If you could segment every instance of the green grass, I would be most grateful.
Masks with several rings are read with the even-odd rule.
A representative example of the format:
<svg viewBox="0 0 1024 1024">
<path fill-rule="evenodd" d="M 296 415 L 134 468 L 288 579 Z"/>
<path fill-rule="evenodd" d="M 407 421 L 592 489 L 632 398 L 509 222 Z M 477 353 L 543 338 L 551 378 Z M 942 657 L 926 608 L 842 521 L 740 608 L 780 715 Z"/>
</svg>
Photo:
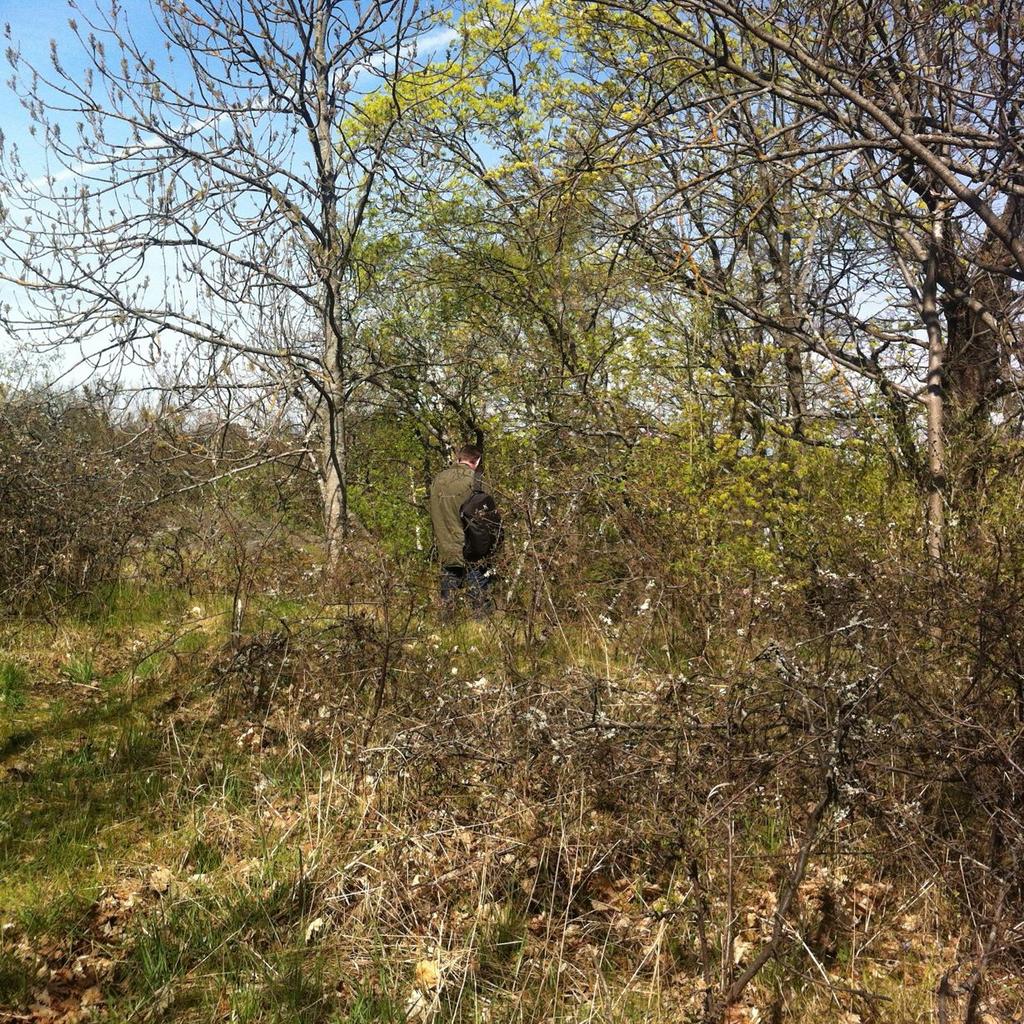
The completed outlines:
<svg viewBox="0 0 1024 1024">
<path fill-rule="evenodd" d="M 133 670 L 136 680 L 144 680 L 148 679 L 156 674 L 164 663 L 167 657 L 165 652 L 160 651 L 152 654 L 144 658 L 135 665 Z"/>
<path fill-rule="evenodd" d="M 197 836 L 189 845 L 186 855 L 186 864 L 194 872 L 200 874 L 206 874 L 218 868 L 223 862 L 223 852 L 219 845 L 201 836 Z"/>
<path fill-rule="evenodd" d="M 24 709 L 27 697 L 27 691 L 28 673 L 25 667 L 16 662 L 5 659 L 0 659 L 0 708 L 9 713 L 20 711 Z"/>
<path fill-rule="evenodd" d="M 0 769 L 10 772 L 0 783 L 0 923 L 14 924 L 19 933 L 39 939 L 80 936 L 91 907 L 116 874 L 132 863 L 134 852 L 165 825 L 166 753 L 161 730 L 154 729 L 149 711 L 160 698 L 158 692 L 141 702 L 128 690 L 128 674 L 121 669 L 102 676 L 97 666 L 124 652 L 116 649 L 100 652 L 104 635 L 99 631 L 55 671 L 52 659 L 43 659 L 38 684 L 29 685 L 29 670 L 8 659 L 0 663 L 4 709 L 17 706 L 18 716 L 10 716 L 0 734 Z M 18 1003 L 9 955 L 0 970 L 10 1003 Z M 24 645 L 25 659 L 30 663 L 34 648 Z M 46 637 L 39 637 L 40 648 L 45 651 Z"/>
<path fill-rule="evenodd" d="M 400 1003 L 388 995 L 378 993 L 367 987 L 363 987 L 358 991 L 346 1011 L 331 1018 L 332 1024 L 403 1024 L 407 1019 L 406 1013 Z"/>
<path fill-rule="evenodd" d="M 25 1004 L 29 999 L 35 983 L 34 973 L 31 966 L 4 945 L 0 938 L 0 1006 L 15 1006 Z"/>
<path fill-rule="evenodd" d="M 209 637 L 204 633 L 198 630 L 194 630 L 185 633 L 177 640 L 174 646 L 174 650 L 180 654 L 196 654 L 206 649 L 209 645 Z"/>
<path fill-rule="evenodd" d="M 785 846 L 789 833 L 789 823 L 787 815 L 783 811 L 768 807 L 763 812 L 751 816 L 739 823 L 741 827 L 737 829 L 737 835 L 746 848 L 749 856 L 753 857 L 778 854 Z"/>
<path fill-rule="evenodd" d="M 200 603 L 181 590 L 148 586 L 144 587 L 131 583 L 120 582 L 102 587 L 80 599 L 75 606 L 75 617 L 82 624 L 114 631 L 125 628 L 136 628 L 178 616 L 191 604 Z"/>
<path fill-rule="evenodd" d="M 264 777 L 273 783 L 277 789 L 284 795 L 295 796 L 305 793 L 309 783 L 309 767 L 301 757 L 287 756 L 275 756 L 267 760 L 263 766 Z"/>
<path fill-rule="evenodd" d="M 251 601 L 246 620 L 247 628 L 257 631 L 278 627 L 282 619 L 294 621 L 309 615 L 312 609 L 308 602 L 281 597 L 267 597 L 256 595 Z"/>
<path fill-rule="evenodd" d="M 92 653 L 86 653 L 69 659 L 64 669 L 64 674 L 71 683 L 85 687 L 94 686 L 97 674 Z"/>
<path fill-rule="evenodd" d="M 93 878 L 83 879 L 79 873 L 54 868 L 42 879 L 33 879 L 19 889 L 20 902 L 14 912 L 14 921 L 28 937 L 45 937 L 60 940 L 74 939 L 81 931 L 91 908 L 102 890 L 102 885 Z"/>
<path fill-rule="evenodd" d="M 160 747 L 157 738 L 143 725 L 129 718 L 101 740 L 86 739 L 37 760 L 17 784 L 0 787 L 0 878 L 5 886 L 22 876 L 81 868 L 92 862 L 101 833 L 125 829 L 122 822 L 142 818 L 159 798 L 165 783 L 158 762 Z"/>
<path fill-rule="evenodd" d="M 488 983 L 498 983 L 514 970 L 520 961 L 527 935 L 525 915 L 509 904 L 502 906 L 495 918 L 481 926 L 477 940 L 476 954 L 480 979 Z"/>
<path fill-rule="evenodd" d="M 311 1008 L 322 1004 L 324 988 L 317 964 L 318 952 L 304 946 L 305 926 L 310 904 L 310 887 L 287 857 L 268 865 L 268 874 L 254 876 L 250 882 L 192 891 L 179 897 L 173 895 L 159 904 L 139 923 L 133 948 L 119 966 L 119 981 L 143 1006 L 169 987 L 180 993 L 197 988 L 197 999 L 206 999 L 205 982 L 212 972 L 231 990 L 239 1012 L 243 1012 L 257 993 L 257 1006 L 278 1006 L 281 1020 L 314 1020 Z"/>
<path fill-rule="evenodd" d="M 97 900 L 126 877 L 142 889 L 108 1001 L 111 1019 L 122 1019 L 164 1004 L 167 1016 L 196 1012 L 208 1019 L 227 1013 L 232 1020 L 323 1022 L 339 1008 L 332 991 L 338 979 L 315 944 L 305 944 L 313 890 L 292 844 L 280 845 L 278 834 L 255 813 L 260 800 L 255 784 L 262 779 L 275 799 L 304 792 L 308 758 L 276 754 L 257 772 L 250 752 L 236 747 L 233 730 L 221 735 L 217 715 L 204 711 L 168 735 L 161 720 L 164 697 L 184 683 L 194 700 L 203 696 L 202 674 L 182 679 L 194 663 L 183 659 L 219 642 L 207 629 L 180 630 L 180 621 L 138 631 L 141 644 L 126 644 L 121 631 L 125 622 L 151 620 L 173 607 L 163 596 L 132 609 L 123 590 L 105 610 L 93 609 L 94 619 L 71 634 L 79 647 L 41 687 L 32 688 L 27 662 L 8 658 L 0 662 L 0 711 L 8 712 L 7 733 L 0 733 L 0 765 L 18 755 L 17 771 L 0 785 L 0 918 L 31 944 L 79 941 L 88 932 Z M 7 946 L 0 946 L 0 1007 L 24 1005 L 38 985 L 28 966 Z M 178 882 L 163 899 L 147 891 L 144 883 L 154 864 L 168 864 Z M 246 825 L 244 836 L 210 830 L 206 808 Z M 236 864 L 240 844 L 259 870 L 240 876 Z M 155 651 L 134 664 L 130 653 L 138 648 Z M 38 649 L 45 651 L 50 638 L 40 633 Z"/>
</svg>

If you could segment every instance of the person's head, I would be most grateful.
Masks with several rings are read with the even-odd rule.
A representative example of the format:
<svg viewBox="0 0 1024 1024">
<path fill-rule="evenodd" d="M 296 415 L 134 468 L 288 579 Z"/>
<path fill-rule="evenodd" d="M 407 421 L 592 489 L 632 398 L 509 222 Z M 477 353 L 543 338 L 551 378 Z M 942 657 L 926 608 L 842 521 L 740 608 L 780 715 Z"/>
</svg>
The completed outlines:
<svg viewBox="0 0 1024 1024">
<path fill-rule="evenodd" d="M 473 469 L 477 469 L 482 459 L 482 451 L 477 446 L 470 444 L 466 444 L 459 449 L 456 453 L 456 463 L 467 465 Z"/>
</svg>

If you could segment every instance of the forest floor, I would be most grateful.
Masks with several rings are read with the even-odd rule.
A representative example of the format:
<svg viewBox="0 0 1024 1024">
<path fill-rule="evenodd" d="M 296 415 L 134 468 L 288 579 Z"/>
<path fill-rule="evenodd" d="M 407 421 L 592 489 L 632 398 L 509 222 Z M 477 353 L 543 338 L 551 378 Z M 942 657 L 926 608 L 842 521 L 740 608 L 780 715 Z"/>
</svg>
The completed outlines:
<svg viewBox="0 0 1024 1024">
<path fill-rule="evenodd" d="M 678 822 L 649 815 L 628 781 L 666 745 L 615 747 L 616 725 L 671 682 L 671 671 L 642 670 L 577 635 L 518 650 L 515 633 L 471 622 L 442 626 L 413 619 L 387 624 L 351 609 L 336 618 L 269 606 L 238 646 L 227 643 L 227 601 L 128 590 L 103 612 L 58 621 L 7 624 L 0 662 L 0 1021 L 158 1020 L 319 1022 L 476 1021 L 698 1021 L 709 984 L 706 953 L 726 941 L 739 968 L 771 934 L 776 885 L 772 859 L 790 855 L 792 839 L 770 804 L 730 853 L 740 877 L 728 940 L 716 928 L 726 908 L 699 906 L 687 860 L 673 848 Z M 844 872 L 841 856 L 815 861 L 801 886 L 800 905 L 844 907 L 856 929 L 826 960 L 807 948 L 801 984 L 778 983 L 781 968 L 771 961 L 726 1016 L 728 1021 L 931 1021 L 942 971 L 955 959 L 957 937 L 945 929 L 942 894 L 895 887 L 879 874 Z M 617 698 L 594 712 L 590 681 L 615 677 Z M 1020 986 L 1005 978 L 999 1006 L 1019 1009 Z"/>
</svg>

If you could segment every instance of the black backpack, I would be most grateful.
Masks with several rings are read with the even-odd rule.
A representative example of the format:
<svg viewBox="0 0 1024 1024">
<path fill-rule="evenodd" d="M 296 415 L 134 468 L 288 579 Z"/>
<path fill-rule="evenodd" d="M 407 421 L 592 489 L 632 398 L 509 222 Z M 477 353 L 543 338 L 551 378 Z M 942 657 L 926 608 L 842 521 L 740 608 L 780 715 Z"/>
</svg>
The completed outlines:
<svg viewBox="0 0 1024 1024">
<path fill-rule="evenodd" d="M 480 490 L 474 490 L 460 506 L 460 517 L 464 532 L 463 556 L 467 563 L 474 563 L 489 558 L 497 552 L 503 541 L 503 530 L 501 518 L 492 496 Z"/>
</svg>

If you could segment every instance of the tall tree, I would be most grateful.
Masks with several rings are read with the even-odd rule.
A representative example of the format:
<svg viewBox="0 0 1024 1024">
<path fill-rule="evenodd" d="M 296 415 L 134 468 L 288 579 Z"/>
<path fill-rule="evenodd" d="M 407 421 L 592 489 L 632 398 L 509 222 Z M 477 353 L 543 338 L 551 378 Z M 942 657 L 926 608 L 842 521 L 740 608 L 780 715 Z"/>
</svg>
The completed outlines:
<svg viewBox="0 0 1024 1024">
<path fill-rule="evenodd" d="M 207 365 L 213 386 L 270 388 L 281 402 L 297 400 L 310 438 L 310 456 L 320 481 L 328 553 L 333 561 L 348 529 L 347 407 L 362 368 L 355 348 L 358 282 L 354 264 L 372 198 L 394 155 L 393 133 L 405 110 L 391 103 L 383 120 L 373 95 L 392 88 L 415 63 L 415 41 L 430 15 L 419 0 L 292 0 L 270 5 L 253 0 L 158 0 L 154 6 L 165 52 L 147 53 L 133 31 L 126 8 L 118 4 L 71 22 L 84 53 L 85 71 L 70 69 L 54 46 L 48 69 L 26 67 L 16 50 L 10 52 L 24 101 L 56 167 L 32 176 L 12 146 L 3 150 L 2 275 L 26 290 L 24 309 L 7 317 L 11 330 L 39 332 L 51 344 L 77 347 L 91 360 L 154 359 L 169 349 L 183 366 Z"/>
<path fill-rule="evenodd" d="M 849 2 L 751 5 L 722 0 L 671 0 L 653 5 L 632 0 L 598 0 L 589 7 L 605 33 L 627 38 L 648 60 L 617 86 L 609 111 L 636 111 L 608 119 L 605 134 L 621 152 L 624 138 L 656 141 L 684 171 L 657 189 L 647 208 L 661 213 L 640 226 L 648 237 L 674 206 L 688 251 L 704 250 L 707 267 L 748 229 L 707 218 L 718 200 L 707 187 L 735 171 L 760 184 L 759 209 L 745 220 L 760 239 L 775 288 L 766 309 L 756 293 L 708 272 L 699 276 L 725 302 L 773 332 L 785 356 L 789 411 L 802 430 L 806 402 L 798 347 L 862 377 L 890 407 L 900 448 L 928 491 L 928 551 L 940 558 L 952 459 L 976 468 L 957 477 L 966 489 L 978 483 L 979 454 L 998 402 L 1017 391 L 1021 301 L 1016 282 L 1024 278 L 1021 214 L 1020 84 L 1024 73 L 1024 31 L 1007 4 L 988 14 L 971 5 Z M 851 259 L 841 237 L 816 248 L 817 295 L 795 287 L 793 254 L 785 250 L 795 204 L 813 213 L 817 196 L 825 199 L 815 217 L 841 218 L 857 242 Z M 926 408 L 927 434 L 924 459 L 914 453 L 913 406 Z M 705 161 L 679 161 L 674 154 L 707 150 Z M 741 126 L 746 117 L 748 130 L 723 142 L 727 125 Z"/>
</svg>

